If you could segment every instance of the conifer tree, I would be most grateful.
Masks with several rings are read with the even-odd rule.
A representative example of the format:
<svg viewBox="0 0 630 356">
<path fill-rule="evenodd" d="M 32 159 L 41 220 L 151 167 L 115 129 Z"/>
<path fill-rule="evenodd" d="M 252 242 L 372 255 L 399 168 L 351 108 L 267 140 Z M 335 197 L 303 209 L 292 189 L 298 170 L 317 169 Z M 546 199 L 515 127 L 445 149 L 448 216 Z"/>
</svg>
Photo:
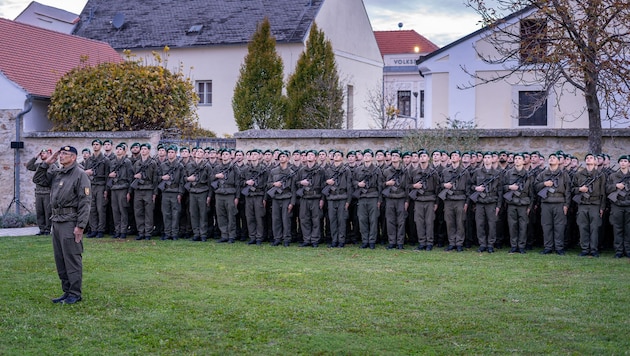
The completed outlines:
<svg viewBox="0 0 630 356">
<path fill-rule="evenodd" d="M 323 31 L 319 31 L 315 22 L 311 29 L 306 47 L 299 59 L 294 73 L 290 76 L 287 86 L 288 109 L 285 116 L 286 122 L 286 128 L 297 129 L 342 129 L 344 116 L 343 105 L 343 90 L 340 83 L 331 42 L 326 39 Z"/>
<path fill-rule="evenodd" d="M 259 25 L 248 46 L 248 53 L 240 70 L 240 75 L 235 88 L 232 103 L 234 115 L 239 130 L 255 129 L 281 129 L 283 125 L 284 99 L 282 95 L 283 81 L 283 63 L 275 48 L 276 41 L 272 36 L 268 18 L 265 18 Z"/>
</svg>

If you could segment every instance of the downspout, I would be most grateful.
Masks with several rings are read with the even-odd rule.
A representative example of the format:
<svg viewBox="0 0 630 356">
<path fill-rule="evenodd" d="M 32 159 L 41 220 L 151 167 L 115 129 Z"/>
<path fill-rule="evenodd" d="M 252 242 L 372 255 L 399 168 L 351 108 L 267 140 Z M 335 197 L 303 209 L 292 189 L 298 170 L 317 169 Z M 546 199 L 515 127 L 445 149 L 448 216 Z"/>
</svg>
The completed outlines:
<svg viewBox="0 0 630 356">
<path fill-rule="evenodd" d="M 14 197 L 16 210 L 16 214 L 20 215 L 20 169 L 21 165 L 19 148 L 16 147 L 14 151 L 14 160 L 15 164 L 14 171 Z M 17 115 L 16 120 L 16 142 L 18 145 L 21 140 L 21 120 L 26 114 L 32 110 L 33 104 L 33 98 L 31 94 L 27 94 L 25 104 L 25 109 Z"/>
</svg>

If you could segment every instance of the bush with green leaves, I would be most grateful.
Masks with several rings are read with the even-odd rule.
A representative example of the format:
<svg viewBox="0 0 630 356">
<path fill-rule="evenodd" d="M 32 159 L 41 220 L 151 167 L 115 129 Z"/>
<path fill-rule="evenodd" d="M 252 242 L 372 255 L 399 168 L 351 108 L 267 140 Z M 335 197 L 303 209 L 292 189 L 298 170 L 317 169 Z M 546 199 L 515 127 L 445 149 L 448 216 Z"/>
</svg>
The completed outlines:
<svg viewBox="0 0 630 356">
<path fill-rule="evenodd" d="M 436 129 L 432 129 L 412 130 L 402 141 L 402 150 L 416 151 L 421 148 L 431 151 L 436 149 L 445 150 L 449 152 L 457 149 L 462 151 L 471 150 L 478 150 L 479 136 L 474 122 L 448 118 L 445 125 L 438 124 Z"/>
<path fill-rule="evenodd" d="M 25 226 L 25 218 L 22 216 L 15 213 L 6 213 L 0 217 L 0 227 L 5 228 L 20 228 Z"/>
</svg>

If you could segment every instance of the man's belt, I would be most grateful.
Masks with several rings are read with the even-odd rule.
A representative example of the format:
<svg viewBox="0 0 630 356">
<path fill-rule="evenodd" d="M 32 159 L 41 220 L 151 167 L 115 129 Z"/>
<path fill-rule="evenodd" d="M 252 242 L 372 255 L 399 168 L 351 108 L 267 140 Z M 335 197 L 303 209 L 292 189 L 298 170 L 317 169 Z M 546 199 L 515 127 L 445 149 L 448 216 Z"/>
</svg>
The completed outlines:
<svg viewBox="0 0 630 356">
<path fill-rule="evenodd" d="M 55 215 L 60 215 L 76 213 L 78 209 L 74 208 L 70 207 L 71 208 L 56 208 L 58 209 L 52 208 L 52 214 Z"/>
</svg>

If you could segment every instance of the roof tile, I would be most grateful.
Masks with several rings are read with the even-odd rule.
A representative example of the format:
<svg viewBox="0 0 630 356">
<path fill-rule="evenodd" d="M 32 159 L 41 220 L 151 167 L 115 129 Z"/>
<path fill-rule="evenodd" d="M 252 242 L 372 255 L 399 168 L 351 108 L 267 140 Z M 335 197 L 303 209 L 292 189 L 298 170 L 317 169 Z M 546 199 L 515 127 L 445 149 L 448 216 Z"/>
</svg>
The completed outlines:
<svg viewBox="0 0 630 356">
<path fill-rule="evenodd" d="M 413 30 L 398 30 L 396 31 L 373 31 L 382 56 L 393 54 L 411 54 L 415 53 L 420 54 L 428 54 L 440 48 L 426 38 Z M 417 53 L 415 50 L 416 46 L 420 49 Z"/>
</svg>

